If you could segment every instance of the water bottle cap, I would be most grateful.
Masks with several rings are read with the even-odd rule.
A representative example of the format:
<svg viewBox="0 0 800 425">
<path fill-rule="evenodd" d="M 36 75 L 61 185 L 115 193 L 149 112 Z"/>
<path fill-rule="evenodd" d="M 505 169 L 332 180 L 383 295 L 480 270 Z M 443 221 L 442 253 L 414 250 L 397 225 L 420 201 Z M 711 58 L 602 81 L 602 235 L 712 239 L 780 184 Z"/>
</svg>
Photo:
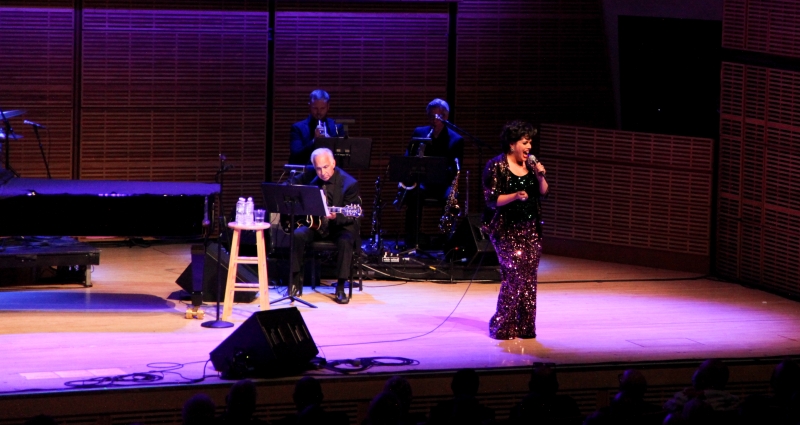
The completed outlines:
<svg viewBox="0 0 800 425">
<path fill-rule="evenodd" d="M 253 198 L 252 197 L 248 197 L 247 200 L 248 202 L 253 201 Z"/>
</svg>

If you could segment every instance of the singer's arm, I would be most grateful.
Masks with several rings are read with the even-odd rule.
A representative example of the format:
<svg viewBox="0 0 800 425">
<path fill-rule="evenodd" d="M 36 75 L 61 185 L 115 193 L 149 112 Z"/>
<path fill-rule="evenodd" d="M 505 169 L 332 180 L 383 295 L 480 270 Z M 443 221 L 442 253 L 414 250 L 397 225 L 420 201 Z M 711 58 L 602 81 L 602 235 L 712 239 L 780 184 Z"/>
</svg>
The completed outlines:
<svg viewBox="0 0 800 425">
<path fill-rule="evenodd" d="M 547 181 L 543 172 L 537 172 L 536 175 L 537 178 L 539 183 L 539 191 L 542 196 L 546 196 L 548 194 L 549 190 L 549 185 Z M 538 164 L 536 165 L 540 165 L 542 164 Z"/>
<path fill-rule="evenodd" d="M 510 194 L 506 194 L 498 196 L 496 205 L 499 207 L 503 206 L 515 201 L 519 200 L 524 201 L 528 199 L 527 193 L 524 191 L 521 191 Z"/>
</svg>

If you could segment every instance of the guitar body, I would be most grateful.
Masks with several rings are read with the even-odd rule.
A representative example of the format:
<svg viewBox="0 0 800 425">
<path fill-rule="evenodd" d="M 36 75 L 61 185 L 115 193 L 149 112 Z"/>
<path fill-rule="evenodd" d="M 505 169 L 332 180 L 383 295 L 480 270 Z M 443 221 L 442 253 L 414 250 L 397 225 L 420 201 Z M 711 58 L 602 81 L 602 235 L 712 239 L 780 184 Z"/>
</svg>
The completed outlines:
<svg viewBox="0 0 800 425">
<path fill-rule="evenodd" d="M 306 220 L 308 227 L 316 231 L 323 238 L 328 236 L 329 232 L 329 221 L 328 217 L 307 216 Z"/>
<path fill-rule="evenodd" d="M 312 216 L 296 217 L 296 222 L 292 225 L 288 216 L 281 215 L 281 221 L 282 227 L 285 232 L 290 232 L 291 228 L 306 227 L 310 228 L 316 231 L 320 237 L 325 237 L 329 235 L 329 221 L 328 217 Z M 361 206 L 356 204 L 344 207 L 327 207 L 330 212 L 340 213 L 349 217 L 360 217 L 362 213 Z"/>
</svg>

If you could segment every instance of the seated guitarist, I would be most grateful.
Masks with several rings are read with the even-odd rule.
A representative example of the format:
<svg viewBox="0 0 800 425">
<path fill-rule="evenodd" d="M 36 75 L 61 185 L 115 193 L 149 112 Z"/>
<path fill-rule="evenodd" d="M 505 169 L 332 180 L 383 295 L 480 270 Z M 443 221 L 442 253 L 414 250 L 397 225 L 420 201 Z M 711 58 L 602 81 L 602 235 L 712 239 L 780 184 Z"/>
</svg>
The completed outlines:
<svg viewBox="0 0 800 425">
<path fill-rule="evenodd" d="M 336 242 L 338 251 L 337 266 L 337 274 L 338 278 L 334 301 L 340 304 L 347 304 L 349 300 L 344 291 L 344 283 L 350 274 L 354 245 L 359 233 L 359 223 L 357 218 L 349 217 L 339 213 L 331 213 L 328 217 L 328 234 L 324 238 L 317 230 L 303 226 L 294 231 L 294 251 L 292 252 L 293 270 L 301 271 L 305 248 L 307 244 L 317 240 L 330 240 Z M 336 166 L 332 151 L 326 148 L 318 148 L 311 153 L 311 160 L 317 175 L 309 184 L 317 186 L 323 189 L 327 198 L 328 207 L 342 207 L 354 204 L 360 205 L 359 184 L 352 176 Z M 302 272 L 296 272 L 292 277 L 295 287 L 300 287 Z"/>
</svg>

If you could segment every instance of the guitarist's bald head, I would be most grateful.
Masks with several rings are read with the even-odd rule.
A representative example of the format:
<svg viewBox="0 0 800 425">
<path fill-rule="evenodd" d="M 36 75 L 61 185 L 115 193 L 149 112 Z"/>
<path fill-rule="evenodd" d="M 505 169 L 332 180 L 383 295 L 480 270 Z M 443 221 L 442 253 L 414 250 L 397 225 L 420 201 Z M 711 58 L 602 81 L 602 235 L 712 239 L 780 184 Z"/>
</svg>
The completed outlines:
<svg viewBox="0 0 800 425">
<path fill-rule="evenodd" d="M 336 164 L 332 151 L 326 148 L 320 148 L 313 151 L 311 155 L 311 161 L 319 178 L 324 181 L 328 181 L 333 176 Z"/>
</svg>

